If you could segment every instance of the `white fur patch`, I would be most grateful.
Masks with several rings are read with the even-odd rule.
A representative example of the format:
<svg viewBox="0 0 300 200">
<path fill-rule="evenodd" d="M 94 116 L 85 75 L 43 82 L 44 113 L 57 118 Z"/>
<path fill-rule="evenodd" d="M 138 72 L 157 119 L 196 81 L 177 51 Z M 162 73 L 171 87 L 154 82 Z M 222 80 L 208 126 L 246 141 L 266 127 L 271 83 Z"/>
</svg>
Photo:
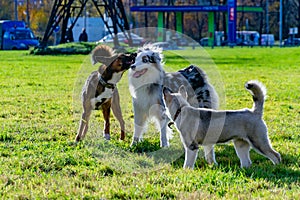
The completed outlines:
<svg viewBox="0 0 300 200">
<path fill-rule="evenodd" d="M 161 47 L 157 46 L 153 46 L 153 44 L 149 44 L 151 43 L 147 44 L 146 44 L 142 47 L 138 48 L 138 55 L 141 52 L 148 52 L 157 53 L 159 56 L 162 61 L 163 59 L 163 55 L 162 53 L 163 49 Z"/>
<path fill-rule="evenodd" d="M 161 54 L 161 52 L 156 52 L 148 49 L 146 50 L 138 53 L 134 64 L 132 64 L 136 67 L 133 69 L 129 69 L 128 75 L 129 79 L 129 89 L 132 96 L 132 97 L 136 98 L 137 94 L 136 93 L 138 89 L 144 86 L 155 83 L 160 84 L 164 83 L 163 82 L 164 73 L 163 69 L 163 65 L 160 61 L 160 63 L 154 63 L 146 62 L 148 63 L 143 62 L 143 57 L 148 56 L 146 55 L 150 56 L 154 53 L 158 53 Z M 136 76 L 138 72 L 139 76 Z M 162 55 L 159 57 L 162 58 Z M 140 73 L 140 72 L 144 72 L 145 73 Z"/>
<path fill-rule="evenodd" d="M 92 107 L 95 108 L 96 103 L 104 101 L 102 100 L 104 99 L 108 99 L 112 97 L 113 91 L 113 90 L 109 88 L 105 88 L 104 92 L 100 94 L 100 95 L 95 98 L 93 98 L 90 100 L 91 102 Z"/>
<path fill-rule="evenodd" d="M 266 97 L 267 91 L 267 90 L 264 84 L 257 80 L 251 80 L 246 83 L 249 84 L 255 85 L 259 88 L 260 88 L 262 95 Z M 253 94 L 253 93 L 250 89 L 249 91 Z"/>
<path fill-rule="evenodd" d="M 120 71 L 122 72 L 114 72 L 110 80 L 107 81 L 107 83 L 113 84 L 117 84 L 121 79 L 124 72 L 125 71 Z M 99 72 L 98 75 L 99 80 L 101 75 Z"/>
<path fill-rule="evenodd" d="M 106 81 L 111 84 L 117 84 L 120 80 L 121 79 L 124 72 L 125 71 L 123 71 L 116 73 L 115 71 L 113 74 L 111 80 Z"/>
<path fill-rule="evenodd" d="M 132 96 L 133 97 L 134 97 L 135 99 L 137 90 L 143 87 L 144 86 L 155 83 L 162 84 L 163 71 L 160 71 L 156 68 L 148 65 L 149 68 L 145 74 L 138 78 L 134 78 L 133 75 L 135 72 L 135 71 L 130 69 L 128 74 L 129 78 L 129 89 Z"/>
</svg>

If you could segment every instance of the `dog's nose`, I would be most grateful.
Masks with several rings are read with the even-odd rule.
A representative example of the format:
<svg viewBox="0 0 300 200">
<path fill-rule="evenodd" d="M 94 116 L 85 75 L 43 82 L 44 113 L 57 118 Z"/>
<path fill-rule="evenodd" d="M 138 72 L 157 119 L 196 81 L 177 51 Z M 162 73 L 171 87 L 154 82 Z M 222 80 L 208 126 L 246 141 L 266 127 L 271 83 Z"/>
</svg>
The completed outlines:
<svg viewBox="0 0 300 200">
<path fill-rule="evenodd" d="M 135 70 L 136 66 L 135 65 L 131 65 L 131 69 L 134 70 Z"/>
</svg>

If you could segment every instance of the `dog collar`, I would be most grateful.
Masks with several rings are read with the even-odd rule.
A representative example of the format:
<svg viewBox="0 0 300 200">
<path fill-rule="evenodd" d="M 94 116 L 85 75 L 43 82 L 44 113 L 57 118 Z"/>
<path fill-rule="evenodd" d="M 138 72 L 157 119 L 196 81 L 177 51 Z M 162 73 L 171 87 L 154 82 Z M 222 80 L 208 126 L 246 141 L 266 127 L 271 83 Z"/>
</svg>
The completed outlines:
<svg viewBox="0 0 300 200">
<path fill-rule="evenodd" d="M 178 108 L 178 109 L 175 114 L 174 117 L 173 121 L 175 122 L 177 118 L 181 112 L 181 108 L 183 107 Z"/>
<path fill-rule="evenodd" d="M 171 127 L 174 123 L 178 117 L 181 112 L 181 108 L 183 107 L 180 107 L 176 112 L 174 116 L 174 117 L 173 121 L 168 123 L 168 127 L 171 128 Z"/>
<path fill-rule="evenodd" d="M 103 76 L 99 76 L 99 83 L 105 87 L 110 89 L 114 89 L 115 88 L 115 84 L 108 83 L 101 77 Z"/>
</svg>

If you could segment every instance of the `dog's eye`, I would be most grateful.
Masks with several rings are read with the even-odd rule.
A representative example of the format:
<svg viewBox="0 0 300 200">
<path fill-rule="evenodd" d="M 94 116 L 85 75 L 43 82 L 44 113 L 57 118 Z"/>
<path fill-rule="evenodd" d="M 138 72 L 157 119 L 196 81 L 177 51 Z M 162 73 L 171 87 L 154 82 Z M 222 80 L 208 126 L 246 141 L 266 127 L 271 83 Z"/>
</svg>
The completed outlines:
<svg viewBox="0 0 300 200">
<path fill-rule="evenodd" d="M 142 57 L 142 62 L 147 63 L 148 61 L 147 57 L 145 56 Z"/>
<path fill-rule="evenodd" d="M 155 61 L 155 57 L 153 56 L 148 56 L 148 59 L 150 63 L 157 63 Z"/>
</svg>

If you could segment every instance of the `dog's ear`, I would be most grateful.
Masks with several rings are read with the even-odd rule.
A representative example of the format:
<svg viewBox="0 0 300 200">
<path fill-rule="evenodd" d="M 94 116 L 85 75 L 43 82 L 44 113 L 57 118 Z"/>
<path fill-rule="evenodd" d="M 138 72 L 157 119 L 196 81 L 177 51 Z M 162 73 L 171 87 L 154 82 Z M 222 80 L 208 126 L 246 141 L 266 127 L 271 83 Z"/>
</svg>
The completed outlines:
<svg viewBox="0 0 300 200">
<path fill-rule="evenodd" d="M 170 96 L 172 92 L 170 89 L 171 88 L 165 87 L 163 87 L 163 93 L 165 98 Z"/>
<path fill-rule="evenodd" d="M 94 56 L 93 60 L 93 64 L 97 63 L 97 62 L 105 64 L 106 66 L 110 66 L 120 55 L 114 55 L 109 57 L 107 56 Z"/>
<path fill-rule="evenodd" d="M 185 88 L 184 85 L 181 85 L 178 92 L 181 94 L 184 99 L 187 99 L 187 93 Z"/>
<path fill-rule="evenodd" d="M 100 56 L 95 56 L 94 61 L 94 63 L 98 63 L 97 62 L 105 64 L 107 66 L 109 66 L 113 61 L 112 57 Z"/>
<path fill-rule="evenodd" d="M 170 100 L 171 102 L 171 95 L 172 91 L 168 88 L 167 87 L 163 87 L 163 94 L 165 101 L 169 102 Z"/>
<path fill-rule="evenodd" d="M 150 59 L 151 57 L 150 62 L 153 63 L 157 63 L 161 62 L 161 58 L 159 53 L 155 52 L 151 55 Z"/>
<path fill-rule="evenodd" d="M 135 58 L 137 57 L 137 53 L 133 52 L 135 53 L 130 53 L 131 56 Z"/>
<path fill-rule="evenodd" d="M 163 93 L 165 94 L 169 94 L 173 92 L 167 87 L 163 87 Z"/>
<path fill-rule="evenodd" d="M 100 66 L 98 70 L 100 74 L 103 74 L 107 67 L 104 63 L 103 65 Z"/>
</svg>

